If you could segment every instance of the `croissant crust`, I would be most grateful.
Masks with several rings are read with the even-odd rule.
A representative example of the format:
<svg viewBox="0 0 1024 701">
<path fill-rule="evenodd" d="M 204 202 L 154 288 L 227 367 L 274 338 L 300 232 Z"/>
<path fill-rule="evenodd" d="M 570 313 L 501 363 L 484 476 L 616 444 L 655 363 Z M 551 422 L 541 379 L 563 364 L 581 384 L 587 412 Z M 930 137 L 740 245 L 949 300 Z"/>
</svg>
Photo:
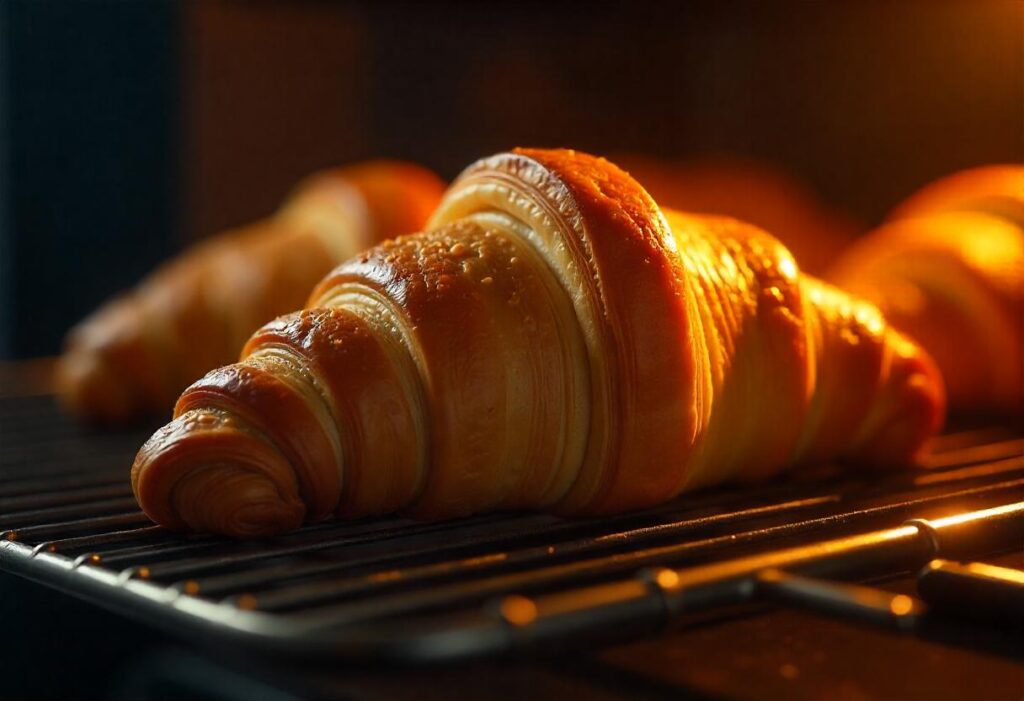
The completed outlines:
<svg viewBox="0 0 1024 701">
<path fill-rule="evenodd" d="M 443 197 L 425 232 L 383 243 L 335 268 L 313 291 L 306 310 L 282 317 L 254 334 L 237 365 L 212 373 L 183 393 L 173 422 L 141 449 L 133 471 L 133 484 L 143 508 L 161 523 L 243 536 L 276 532 L 294 526 L 293 503 L 301 502 L 306 520 L 404 511 L 421 518 L 446 518 L 497 509 L 545 509 L 568 515 L 613 512 L 656 504 L 689 489 L 728 482 L 764 480 L 808 461 L 837 457 L 880 468 L 911 464 L 942 418 L 942 380 L 925 352 L 888 326 L 876 308 L 801 273 L 786 249 L 767 233 L 731 219 L 686 215 L 659 208 L 639 184 L 606 160 L 573 151 L 519 150 L 479 161 L 464 172 Z M 217 493 L 217 504 L 190 489 L 193 505 L 180 495 L 194 475 L 223 472 L 234 480 L 247 471 L 260 497 L 278 489 L 281 507 L 251 510 L 244 498 Z M 220 441 L 224 457 L 206 449 Z"/>
</svg>

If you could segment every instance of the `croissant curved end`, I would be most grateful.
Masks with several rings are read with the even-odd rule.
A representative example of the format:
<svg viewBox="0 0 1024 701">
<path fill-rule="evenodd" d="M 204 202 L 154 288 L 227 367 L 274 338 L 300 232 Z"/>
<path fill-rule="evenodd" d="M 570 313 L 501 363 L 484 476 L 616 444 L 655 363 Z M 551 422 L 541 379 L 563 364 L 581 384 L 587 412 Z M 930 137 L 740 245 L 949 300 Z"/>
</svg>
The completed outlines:
<svg viewBox="0 0 1024 701">
<path fill-rule="evenodd" d="M 122 296 L 113 300 L 95 314 L 76 325 L 67 335 L 64 351 L 56 363 L 54 375 L 55 389 L 60 400 L 69 411 L 79 418 L 101 424 L 118 424 L 152 413 L 161 403 L 172 399 L 176 392 L 167 374 L 154 361 L 158 353 L 153 342 L 136 322 L 140 313 L 138 305 L 130 297 Z"/>
<path fill-rule="evenodd" d="M 892 352 L 874 410 L 866 419 L 860 433 L 867 438 L 862 442 L 855 441 L 855 456 L 865 467 L 881 469 L 920 464 L 928 439 L 940 431 L 946 412 L 946 398 L 942 374 L 929 354 L 898 331 L 888 329 L 887 347 Z"/>
<path fill-rule="evenodd" d="M 88 349 L 72 348 L 60 357 L 55 367 L 54 380 L 56 392 L 63 406 L 75 416 L 88 417 L 99 424 L 121 423 L 141 412 L 144 403 L 133 387 L 123 381 L 102 355 Z"/>
<path fill-rule="evenodd" d="M 184 413 L 154 434 L 138 453 L 131 474 L 133 489 L 141 507 L 153 520 L 171 529 L 210 532 L 241 538 L 262 536 L 296 528 L 303 522 L 306 512 L 292 469 L 283 455 L 264 437 L 254 432 L 237 417 L 215 410 L 192 410 Z"/>
</svg>

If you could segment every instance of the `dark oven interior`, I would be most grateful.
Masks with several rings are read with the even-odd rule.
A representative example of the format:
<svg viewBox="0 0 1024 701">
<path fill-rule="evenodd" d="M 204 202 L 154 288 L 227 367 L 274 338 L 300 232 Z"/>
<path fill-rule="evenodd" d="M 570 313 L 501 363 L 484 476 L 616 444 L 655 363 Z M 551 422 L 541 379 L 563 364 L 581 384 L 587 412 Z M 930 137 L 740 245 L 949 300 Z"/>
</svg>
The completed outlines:
<svg viewBox="0 0 1024 701">
<path fill-rule="evenodd" d="M 676 699 L 1015 699 L 1024 696 L 1024 434 L 1018 417 L 955 414 L 932 446 L 925 473 L 819 470 L 754 489 L 707 490 L 652 509 L 601 519 L 567 520 L 539 514 L 501 514 L 435 523 L 394 518 L 313 524 L 288 535 L 248 542 L 170 533 L 141 514 L 126 476 L 135 452 L 154 426 L 111 432 L 76 424 L 56 404 L 47 377 L 66 330 L 103 300 L 138 281 L 157 262 L 204 237 L 269 214 L 298 179 L 317 169 L 378 156 L 421 162 L 449 179 L 475 158 L 519 145 L 570 146 L 604 155 L 686 161 L 724 157 L 770 164 L 792 174 L 862 232 L 878 224 L 902 197 L 936 177 L 981 163 L 1024 163 L 1024 12 L 1020 3 L 704 2 L 675 3 L 249 2 L 13 1 L 0 4 L 0 540 L 1 698 L 180 699 Z"/>
</svg>

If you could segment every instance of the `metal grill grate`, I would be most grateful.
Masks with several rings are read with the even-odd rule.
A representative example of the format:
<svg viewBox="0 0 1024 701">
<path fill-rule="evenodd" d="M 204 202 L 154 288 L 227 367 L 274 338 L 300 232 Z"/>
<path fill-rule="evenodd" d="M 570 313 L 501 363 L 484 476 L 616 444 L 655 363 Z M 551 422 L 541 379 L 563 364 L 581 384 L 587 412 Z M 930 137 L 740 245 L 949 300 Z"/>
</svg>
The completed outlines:
<svg viewBox="0 0 1024 701">
<path fill-rule="evenodd" d="M 808 579 L 806 575 L 853 579 L 909 572 L 937 556 L 974 557 L 1022 543 L 1024 528 L 1024 441 L 1011 430 L 995 427 L 948 435 L 935 441 L 929 472 L 849 475 L 828 473 L 747 490 L 722 490 L 693 495 L 657 509 L 610 518 L 569 521 L 545 515 L 501 515 L 425 524 L 397 518 L 311 525 L 291 534 L 254 543 L 176 535 L 150 523 L 137 509 L 127 483 L 127 466 L 144 435 L 87 435 L 61 415 L 49 396 L 0 400 L 0 567 L 188 636 L 227 638 L 263 650 L 336 660 L 436 661 L 567 642 L 589 644 L 652 632 L 685 615 L 765 599 L 792 602 L 886 623 L 911 624 L 922 612 L 920 601 L 897 602 L 880 592 Z"/>
</svg>

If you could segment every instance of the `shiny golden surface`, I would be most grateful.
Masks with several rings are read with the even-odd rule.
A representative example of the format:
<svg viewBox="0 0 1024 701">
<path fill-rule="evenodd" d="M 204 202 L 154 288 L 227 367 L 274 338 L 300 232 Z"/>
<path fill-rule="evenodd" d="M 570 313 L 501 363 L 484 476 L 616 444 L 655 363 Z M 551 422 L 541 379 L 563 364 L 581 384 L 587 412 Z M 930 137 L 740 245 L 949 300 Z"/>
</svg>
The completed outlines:
<svg viewBox="0 0 1024 701">
<path fill-rule="evenodd" d="M 942 419 L 942 384 L 927 355 L 888 326 L 873 306 L 801 274 L 790 253 L 769 234 L 739 221 L 662 211 L 637 183 L 608 161 L 572 151 L 521 150 L 483 160 L 469 167 L 447 192 L 425 233 L 386 242 L 339 266 L 314 290 L 307 310 L 282 317 L 253 335 L 240 362 L 209 374 L 181 395 L 174 420 L 142 447 L 133 469 L 133 486 L 143 508 L 160 524 L 243 537 L 279 532 L 305 520 L 403 511 L 424 518 L 447 518 L 496 509 L 545 509 L 568 515 L 614 512 L 656 504 L 703 485 L 764 480 L 812 459 L 841 458 L 876 467 L 908 466 Z"/>
<path fill-rule="evenodd" d="M 922 344 L 934 357 L 945 377 L 951 408 L 964 411 L 995 411 L 1017 413 L 1024 411 L 1024 166 L 990 166 L 961 172 L 930 185 L 898 207 L 891 220 L 851 248 L 830 273 L 831 280 L 879 305 L 892 323 Z"/>
<path fill-rule="evenodd" d="M 891 215 L 892 219 L 902 218 L 937 212 L 959 211 L 964 212 L 980 212 L 996 215 L 1024 226 L 1024 166 L 1017 164 L 996 164 L 967 169 L 940 179 L 924 187 L 895 208 Z"/>
</svg>

